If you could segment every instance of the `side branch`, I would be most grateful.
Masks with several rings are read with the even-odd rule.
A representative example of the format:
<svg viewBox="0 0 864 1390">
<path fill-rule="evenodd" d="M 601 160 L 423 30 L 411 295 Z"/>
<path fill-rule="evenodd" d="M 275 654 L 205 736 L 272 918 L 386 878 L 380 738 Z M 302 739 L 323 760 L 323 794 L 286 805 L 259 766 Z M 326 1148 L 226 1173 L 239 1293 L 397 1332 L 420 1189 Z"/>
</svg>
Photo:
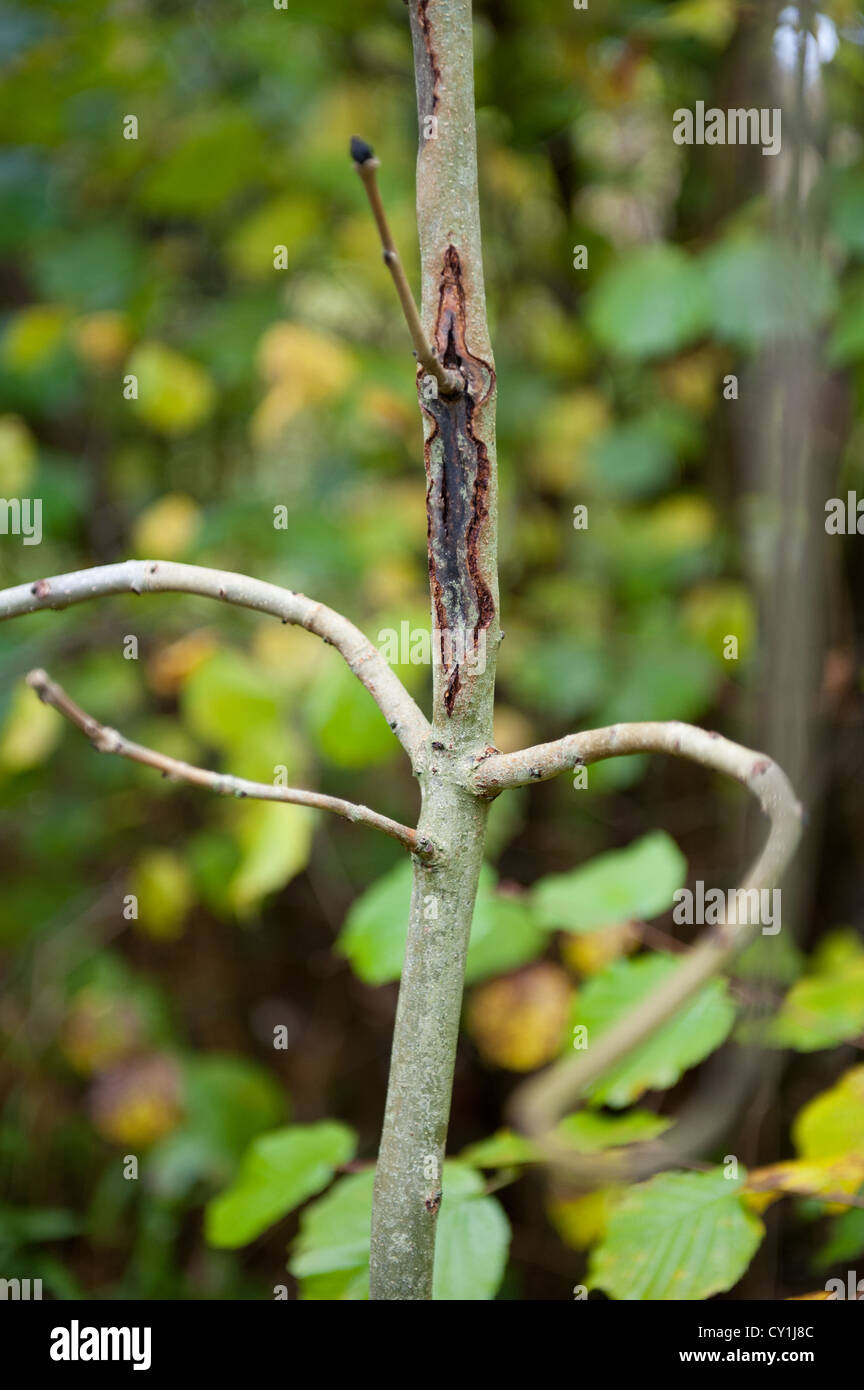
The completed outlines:
<svg viewBox="0 0 864 1390">
<path fill-rule="evenodd" d="M 372 695 L 416 769 L 431 733 L 430 724 L 382 655 L 357 627 L 339 613 L 296 592 L 240 574 L 169 561 L 132 560 L 56 576 L 0 591 L 0 621 L 44 609 L 60 610 L 86 600 L 111 594 L 130 593 L 179 592 L 207 597 L 274 616 L 308 630 L 339 651 L 354 674 Z"/>
<path fill-rule="evenodd" d="M 359 137 L 351 139 L 351 152 L 355 169 L 362 180 L 379 235 L 384 261 L 392 277 L 414 347 L 415 356 L 424 370 L 435 378 L 441 391 L 448 395 L 457 394 L 464 388 L 460 375 L 443 367 L 433 351 L 423 331 L 419 313 L 394 242 L 378 187 L 377 173 L 380 163 L 370 146 Z"/>
<path fill-rule="evenodd" d="M 368 807 L 316 792 L 261 783 L 200 768 L 128 740 L 116 730 L 100 723 L 74 702 L 60 685 L 51 679 L 44 670 L 34 669 L 27 676 L 27 682 L 43 702 L 53 707 L 84 733 L 97 751 L 116 755 L 155 769 L 172 781 L 182 781 L 227 796 L 289 803 L 330 811 L 350 821 L 368 824 L 400 842 L 410 852 L 426 862 L 434 856 L 434 847 L 428 839 L 419 837 L 416 831 L 372 810 Z"/>
<path fill-rule="evenodd" d="M 794 835 L 792 847 L 797 840 L 801 810 L 785 774 L 766 756 L 725 739 L 721 735 L 676 721 L 620 724 L 575 734 L 509 754 L 493 754 L 479 762 L 470 777 L 470 785 L 480 795 L 493 796 L 503 790 L 550 779 L 560 773 L 610 758 L 657 751 L 692 761 L 729 776 L 746 786 L 756 797 L 765 813 L 782 825 L 784 836 Z"/>
<path fill-rule="evenodd" d="M 502 789 L 547 779 L 562 771 L 615 756 L 656 751 L 683 757 L 734 777 L 754 794 L 770 821 L 769 837 L 738 891 L 775 887 L 781 877 L 799 839 L 802 809 L 785 774 L 772 760 L 718 736 L 680 722 L 618 725 L 571 736 L 510 755 L 492 754 L 475 768 L 472 780 L 476 790 L 488 796 Z M 585 1089 L 659 1029 L 716 974 L 726 967 L 758 932 L 758 923 L 743 925 L 725 922 L 705 933 L 663 985 L 578 1057 L 563 1059 L 519 1089 L 512 1103 L 514 1118 L 530 1135 L 545 1135 L 545 1148 L 550 1157 L 555 1151 L 566 1165 L 566 1155 L 550 1134 L 557 1120 Z"/>
</svg>

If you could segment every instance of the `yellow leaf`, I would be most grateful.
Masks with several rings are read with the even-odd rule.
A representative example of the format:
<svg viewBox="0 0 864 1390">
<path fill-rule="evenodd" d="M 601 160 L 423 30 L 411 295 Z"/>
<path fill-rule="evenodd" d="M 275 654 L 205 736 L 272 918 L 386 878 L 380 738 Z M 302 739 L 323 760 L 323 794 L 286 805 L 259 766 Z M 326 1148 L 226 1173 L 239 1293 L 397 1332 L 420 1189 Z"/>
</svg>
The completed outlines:
<svg viewBox="0 0 864 1390">
<path fill-rule="evenodd" d="M 556 492 L 564 492 L 579 482 L 584 475 L 588 447 L 609 423 L 609 413 L 605 400 L 598 392 L 585 389 L 560 398 L 551 405 L 542 417 L 535 453 L 532 463 L 532 472 L 539 483 Z"/>
<path fill-rule="evenodd" d="M 665 33 L 691 36 L 715 47 L 724 47 L 734 31 L 737 20 L 737 0 L 678 0 L 667 8 L 666 13 L 649 23 L 651 28 Z"/>
<path fill-rule="evenodd" d="M 353 375 L 354 365 L 350 354 L 335 338 L 299 324 L 283 322 L 272 326 L 262 337 L 258 353 L 258 366 L 270 389 L 252 417 L 251 430 L 253 440 L 260 445 L 272 445 L 299 412 L 333 397 L 343 390 Z"/>
<path fill-rule="evenodd" d="M 752 649 L 755 625 L 754 609 L 746 587 L 730 580 L 696 586 L 687 596 L 683 608 L 685 626 L 717 656 L 722 657 L 725 638 L 730 635 L 738 638 L 738 655 L 745 658 Z"/>
<path fill-rule="evenodd" d="M 127 371 L 138 379 L 138 396 L 132 403 L 138 415 L 150 426 L 160 432 L 169 435 L 186 433 L 201 424 L 211 414 L 215 401 L 215 388 L 207 372 L 197 363 L 158 342 L 146 342 L 139 345 L 127 362 Z"/>
<path fill-rule="evenodd" d="M 126 355 L 130 342 L 130 328 L 128 319 L 124 314 L 114 311 L 106 311 L 83 316 L 72 325 L 72 336 L 75 349 L 80 358 L 89 366 L 99 370 L 106 370 L 117 366 Z"/>
<path fill-rule="evenodd" d="M 639 933 L 631 923 L 626 922 L 585 934 L 566 933 L 561 935 L 561 953 L 566 965 L 580 975 L 594 975 L 614 960 L 635 950 L 640 940 Z"/>
<path fill-rule="evenodd" d="M 549 962 L 541 962 L 484 983 L 472 992 L 467 1015 L 468 1029 L 482 1057 L 493 1065 L 512 1071 L 531 1071 L 559 1055 L 569 1016 L 572 992 L 568 977 L 560 967 Z"/>
<path fill-rule="evenodd" d="M 295 691 L 305 689 L 321 669 L 322 660 L 326 660 L 326 652 L 321 642 L 310 638 L 308 633 L 293 625 L 275 624 L 271 621 L 255 629 L 252 644 L 254 656 L 264 669 L 278 678 L 287 688 Z"/>
<path fill-rule="evenodd" d="M 612 1206 L 618 1193 L 615 1188 L 601 1188 L 573 1198 L 552 1198 L 547 1205 L 547 1213 L 553 1226 L 566 1245 L 578 1250 L 587 1249 L 601 1239 L 604 1234 Z"/>
<path fill-rule="evenodd" d="M 745 1200 L 752 1210 L 761 1212 L 785 1193 L 817 1196 L 826 1193 L 856 1194 L 864 1179 L 864 1153 L 854 1153 L 817 1160 L 789 1160 L 749 1172 L 745 1188 Z M 843 1211 L 847 1209 L 841 1204 L 827 1204 L 826 1211 Z"/>
<path fill-rule="evenodd" d="M 317 205 L 309 198 L 295 195 L 276 198 L 255 210 L 235 231 L 227 247 L 228 261 L 238 273 L 254 280 L 267 280 L 274 272 L 274 247 L 285 246 L 289 253 L 302 244 L 315 232 L 320 216 Z"/>
<path fill-rule="evenodd" d="M 168 1057 L 155 1054 L 119 1064 L 98 1077 L 91 1092 L 90 1104 L 95 1128 L 107 1140 L 133 1149 L 147 1146 L 177 1127 L 182 1116 L 182 1080 L 176 1064 Z"/>
<path fill-rule="evenodd" d="M 146 672 L 149 683 L 154 692 L 163 697 L 173 697 L 192 674 L 210 655 L 216 648 L 217 640 L 212 629 L 204 628 L 191 632 L 174 642 L 159 648 L 148 662 Z"/>
<path fill-rule="evenodd" d="M 79 990 L 71 1003 L 62 1031 L 61 1049 L 66 1060 L 82 1076 L 102 1070 L 140 1047 L 143 1039 L 143 1031 L 140 1017 L 136 1010 L 119 996 L 106 993 L 98 987 L 92 985 Z"/>
<path fill-rule="evenodd" d="M 396 593 L 401 596 L 405 611 L 416 611 L 424 606 L 423 579 L 429 577 L 424 575 L 415 557 L 384 552 L 367 570 L 364 576 L 363 587 L 364 596 L 370 608 L 381 608 L 391 604 Z"/>
<path fill-rule="evenodd" d="M 642 529 L 645 541 L 662 553 L 669 551 L 684 551 L 704 545 L 713 535 L 716 529 L 716 519 L 712 508 L 704 498 L 694 495 L 677 495 L 657 504 L 645 514 Z"/>
<path fill-rule="evenodd" d="M 19 496 L 23 494 L 34 472 L 37 458 L 37 446 L 24 420 L 17 416 L 9 414 L 0 417 L 0 492 L 4 497 Z"/>
<path fill-rule="evenodd" d="M 304 403 L 302 392 L 295 384 L 289 382 L 280 385 L 270 390 L 253 413 L 250 425 L 251 438 L 256 445 L 264 447 L 276 443 L 288 426 L 303 409 Z"/>
<path fill-rule="evenodd" d="M 702 416 L 709 415 L 715 407 L 718 399 L 718 381 L 723 365 L 722 358 L 714 347 L 700 347 L 677 358 L 662 367 L 658 372 L 662 393 L 676 402 Z"/>
<path fill-rule="evenodd" d="M 0 739 L 0 768 L 7 772 L 16 773 L 33 767 L 43 762 L 59 741 L 62 733 L 63 718 L 56 710 L 42 702 L 26 684 L 22 683 L 16 687 Z"/>
<path fill-rule="evenodd" d="M 201 524 L 201 513 L 196 503 L 186 495 L 174 493 L 165 495 L 152 504 L 140 515 L 133 529 L 133 544 L 137 553 L 144 558 L 167 559 L 176 558 L 186 553 L 198 535 Z"/>
<path fill-rule="evenodd" d="M 11 369 L 26 372 L 37 369 L 50 360 L 60 345 L 70 313 L 64 306 L 48 305 L 34 305 L 13 315 L 3 340 L 2 355 L 4 361 Z"/>
<path fill-rule="evenodd" d="M 363 395 L 360 405 L 360 415 L 372 425 L 400 438 L 410 446 L 416 444 L 418 427 L 420 423 L 416 403 L 385 387 L 371 386 Z"/>
<path fill-rule="evenodd" d="M 325 399 L 344 387 L 353 374 L 354 366 L 350 353 L 336 338 L 301 324 L 286 322 L 275 323 L 263 335 L 258 348 L 258 366 L 263 377 L 272 384 L 289 381 L 297 385 L 304 399 L 310 402 Z"/>
<path fill-rule="evenodd" d="M 793 1124 L 793 1139 L 800 1155 L 806 1159 L 833 1159 L 837 1154 L 864 1153 L 864 1064 L 847 1071 L 833 1087 L 813 1099 L 798 1113 Z"/>
</svg>

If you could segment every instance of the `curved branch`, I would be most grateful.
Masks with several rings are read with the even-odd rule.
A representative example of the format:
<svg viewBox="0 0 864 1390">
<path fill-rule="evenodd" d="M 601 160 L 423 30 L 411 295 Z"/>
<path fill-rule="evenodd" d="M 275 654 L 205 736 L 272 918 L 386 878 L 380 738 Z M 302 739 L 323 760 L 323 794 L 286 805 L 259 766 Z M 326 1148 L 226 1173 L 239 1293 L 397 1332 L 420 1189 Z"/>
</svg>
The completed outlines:
<svg viewBox="0 0 864 1390">
<path fill-rule="evenodd" d="M 40 668 L 28 672 L 27 682 L 43 702 L 53 707 L 84 733 L 97 751 L 117 755 L 157 770 L 172 781 L 181 781 L 208 789 L 222 795 L 295 804 L 330 811 L 351 821 L 365 823 L 396 839 L 410 852 L 425 861 L 434 856 L 434 847 L 426 837 L 418 838 L 417 831 L 363 806 L 317 792 L 262 783 L 200 768 L 128 740 L 116 730 L 104 725 L 88 714 L 69 697 L 65 690 Z"/>
<path fill-rule="evenodd" d="M 733 777 L 753 793 L 771 822 L 767 840 L 741 886 L 742 891 L 776 886 L 796 846 L 800 832 L 802 809 L 785 774 L 771 759 L 716 735 L 679 722 L 620 724 L 571 736 L 510 755 L 492 754 L 479 763 L 472 774 L 473 787 L 483 795 L 495 795 L 500 790 L 550 778 L 563 770 L 617 756 L 655 751 L 683 757 Z M 566 1147 L 553 1140 L 550 1132 L 567 1107 L 592 1083 L 663 1025 L 754 938 L 759 923 L 742 926 L 725 922 L 704 934 L 662 986 L 596 1041 L 589 1052 L 561 1060 L 517 1090 L 510 1107 L 518 1125 L 531 1135 L 544 1135 L 545 1152 L 566 1164 Z"/>
<path fill-rule="evenodd" d="M 430 725 L 400 680 L 374 645 L 345 616 L 299 593 L 240 574 L 169 561 L 132 560 L 56 576 L 0 591 L 0 621 L 44 609 L 61 610 L 70 605 L 100 596 L 123 593 L 181 592 L 215 599 L 274 616 L 307 629 L 338 650 L 350 668 L 373 697 L 415 767 L 420 760 L 431 731 Z"/>
</svg>

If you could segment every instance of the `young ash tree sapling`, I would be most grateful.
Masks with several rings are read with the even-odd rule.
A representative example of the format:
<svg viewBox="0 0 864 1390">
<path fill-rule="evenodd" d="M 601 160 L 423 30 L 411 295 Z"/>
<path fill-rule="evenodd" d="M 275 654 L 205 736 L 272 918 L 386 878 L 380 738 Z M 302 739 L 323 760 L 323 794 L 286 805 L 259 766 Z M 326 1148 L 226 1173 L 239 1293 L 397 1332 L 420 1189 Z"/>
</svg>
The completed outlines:
<svg viewBox="0 0 864 1390">
<path fill-rule="evenodd" d="M 371 1247 L 371 1297 L 386 1300 L 431 1298 L 436 1230 L 467 949 L 491 801 L 501 793 L 615 756 L 660 751 L 724 773 L 749 788 L 770 820 L 769 835 L 743 886 L 774 887 L 796 845 L 801 811 L 785 775 L 771 760 L 716 735 L 679 723 L 635 723 L 574 734 L 517 753 L 501 754 L 492 743 L 496 655 L 500 641 L 497 557 L 496 374 L 487 324 L 481 251 L 474 110 L 471 0 L 409 0 L 420 136 L 417 172 L 417 216 L 422 264 L 422 305 L 418 312 L 396 251 L 376 182 L 377 159 L 363 139 L 352 141 L 351 155 L 364 185 L 413 343 L 424 438 L 432 629 L 453 639 L 434 649 L 431 719 L 424 715 L 378 650 L 346 617 L 305 596 L 247 576 L 172 562 L 135 560 L 39 580 L 0 593 L 0 619 L 55 609 L 111 594 L 173 592 L 197 595 L 255 611 L 304 628 L 334 646 L 373 697 L 408 758 L 421 790 L 421 810 L 416 828 L 400 825 L 368 808 L 310 791 L 255 783 L 190 766 L 129 741 L 81 709 L 43 670 L 32 671 L 28 679 L 38 694 L 83 730 L 99 751 L 115 753 L 221 794 L 285 801 L 326 809 L 389 834 L 413 857 L 413 891 L 375 1185 Z M 554 1124 L 590 1083 L 657 1030 L 750 940 L 754 931 L 723 924 L 707 933 L 662 985 L 582 1055 L 556 1063 L 520 1091 L 515 1118 L 555 1159 Z"/>
</svg>

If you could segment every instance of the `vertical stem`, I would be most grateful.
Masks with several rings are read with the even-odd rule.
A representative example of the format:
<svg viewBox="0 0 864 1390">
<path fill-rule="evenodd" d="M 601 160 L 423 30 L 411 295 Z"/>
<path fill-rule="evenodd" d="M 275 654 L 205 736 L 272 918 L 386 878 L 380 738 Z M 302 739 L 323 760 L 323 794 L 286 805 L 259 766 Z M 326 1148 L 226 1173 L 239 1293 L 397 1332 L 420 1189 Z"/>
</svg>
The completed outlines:
<svg viewBox="0 0 864 1390">
<path fill-rule="evenodd" d="M 441 782 L 427 790 L 420 825 L 433 826 L 446 836 L 448 852 L 441 866 L 415 865 L 409 929 L 394 1032 L 386 1111 L 376 1172 L 371 1251 L 371 1295 L 372 1299 L 418 1300 L 431 1299 L 436 1223 L 443 1192 L 442 1177 L 462 995 L 466 952 L 483 849 L 488 804 L 457 787 Z M 456 828 L 462 845 L 453 840 Z"/>
<path fill-rule="evenodd" d="M 495 372 L 487 326 L 481 255 L 474 114 L 471 0 L 409 0 L 420 132 L 417 180 L 417 205 L 422 267 L 422 326 L 442 365 L 460 376 L 466 388 L 456 396 L 439 396 L 434 380 L 418 370 L 427 484 L 427 521 L 434 660 L 432 736 L 425 757 L 415 764 L 424 797 L 418 833 L 433 836 L 442 853 L 433 865 L 415 862 L 411 912 L 394 1035 L 387 1103 L 376 1174 L 371 1253 L 371 1298 L 416 1301 L 431 1298 L 436 1219 L 443 1196 L 441 1183 L 469 933 L 484 846 L 488 803 L 465 787 L 469 762 L 492 744 L 495 663 L 500 636 L 498 614 L 495 418 Z"/>
</svg>

